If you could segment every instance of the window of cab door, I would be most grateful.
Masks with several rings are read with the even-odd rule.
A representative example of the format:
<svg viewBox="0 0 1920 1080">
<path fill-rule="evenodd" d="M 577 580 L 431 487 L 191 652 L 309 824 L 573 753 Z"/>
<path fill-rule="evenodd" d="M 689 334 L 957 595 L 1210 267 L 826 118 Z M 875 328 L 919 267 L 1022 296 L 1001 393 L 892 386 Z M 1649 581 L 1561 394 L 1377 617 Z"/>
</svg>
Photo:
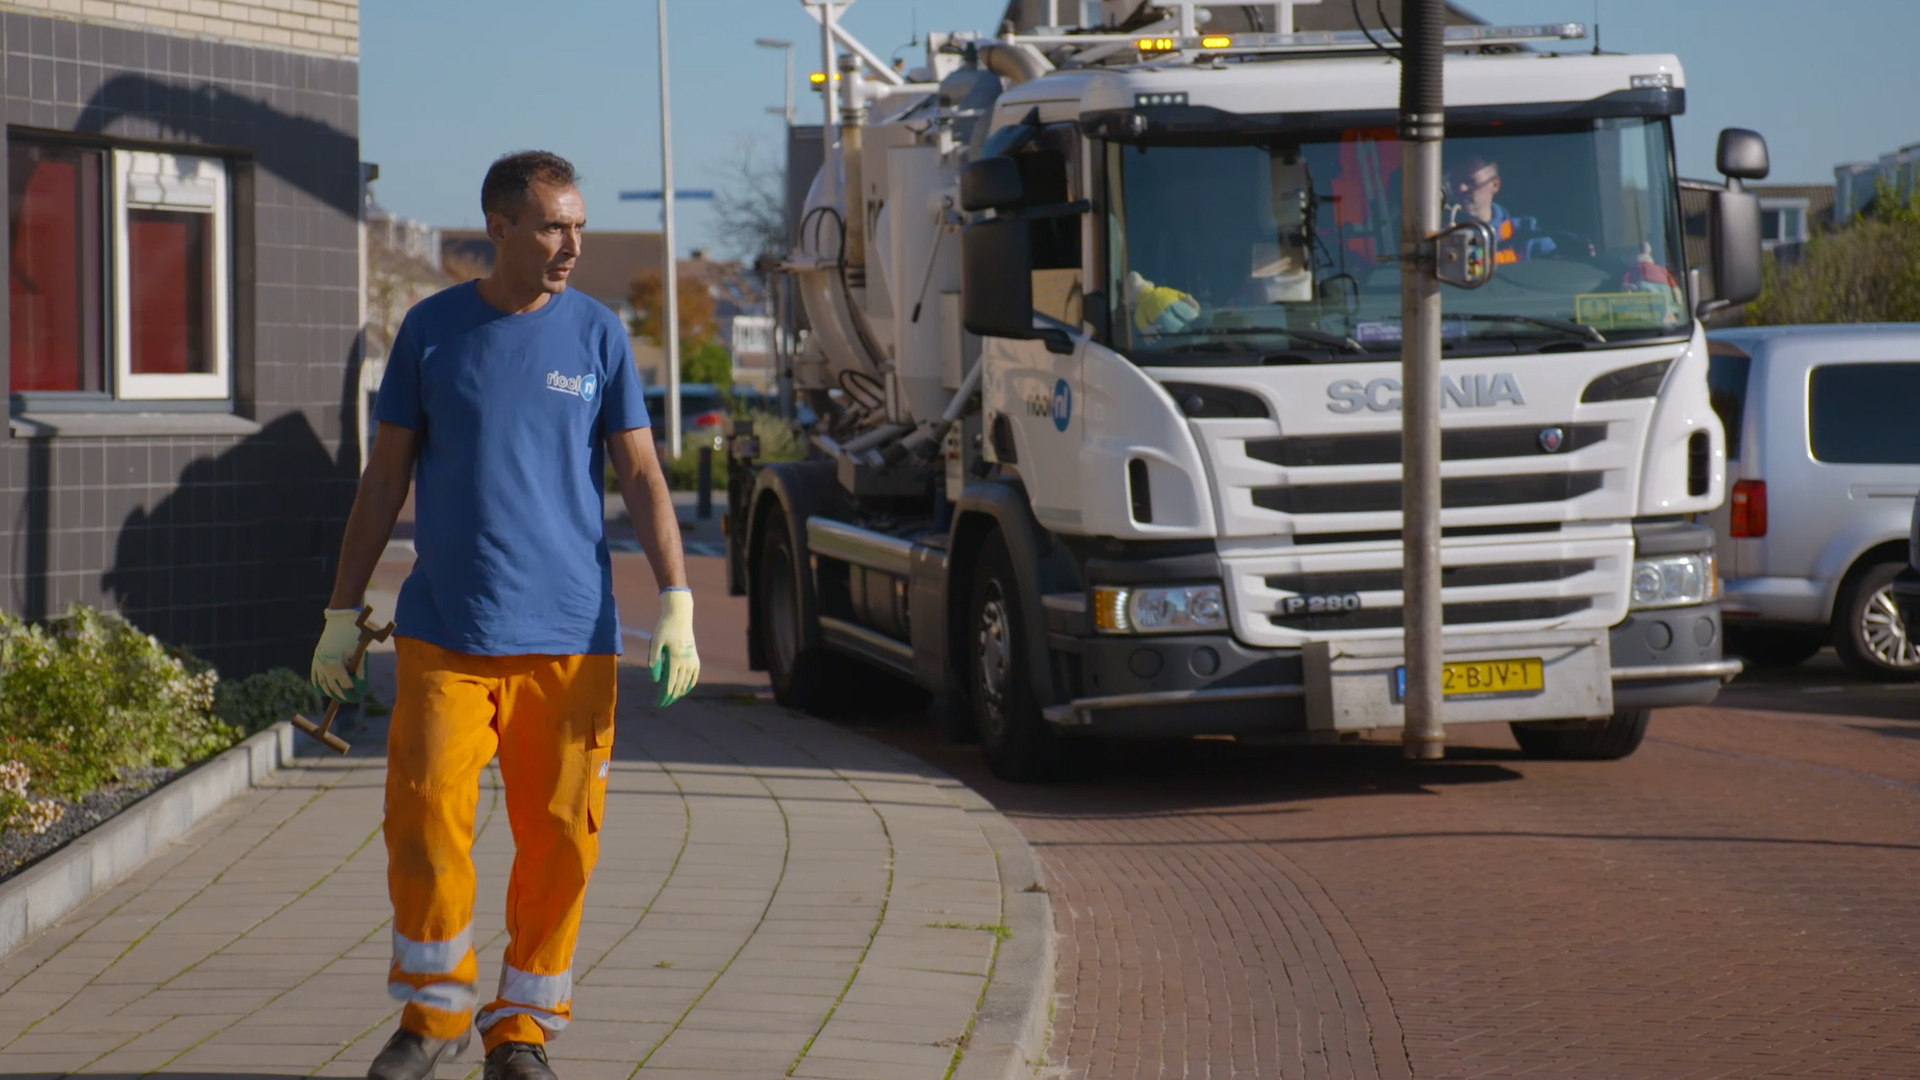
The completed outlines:
<svg viewBox="0 0 1920 1080">
<path fill-rule="evenodd" d="M 1077 328 L 1082 324 L 1084 309 L 1082 214 L 1067 213 L 1033 219 L 1029 224 L 1035 310 Z M 1071 124 L 1055 124 L 1044 129 L 1031 146 L 1015 155 L 1021 173 L 1026 203 L 1031 206 L 1055 206 L 1073 201 L 1084 188 L 1078 175 L 1080 163 L 1078 128 Z"/>
<path fill-rule="evenodd" d="M 218 159 L 143 151 L 114 152 L 116 197 L 113 201 L 114 355 L 116 396 L 122 399 L 155 400 L 225 399 L 230 396 L 231 337 L 228 317 L 230 288 L 228 174 Z"/>
</svg>

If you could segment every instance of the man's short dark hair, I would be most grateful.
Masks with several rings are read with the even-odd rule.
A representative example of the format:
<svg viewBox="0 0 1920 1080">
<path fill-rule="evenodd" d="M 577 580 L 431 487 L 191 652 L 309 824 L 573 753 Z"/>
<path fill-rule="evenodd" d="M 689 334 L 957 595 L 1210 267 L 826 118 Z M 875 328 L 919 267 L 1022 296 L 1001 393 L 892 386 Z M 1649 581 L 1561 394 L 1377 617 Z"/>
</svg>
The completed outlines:
<svg viewBox="0 0 1920 1080">
<path fill-rule="evenodd" d="M 567 160 L 552 152 L 534 150 L 517 152 L 500 157 L 489 168 L 482 185 L 481 198 L 483 214 L 499 213 L 514 219 L 526 201 L 531 185 L 536 182 L 560 186 L 576 186 L 579 178 L 574 166 Z"/>
</svg>

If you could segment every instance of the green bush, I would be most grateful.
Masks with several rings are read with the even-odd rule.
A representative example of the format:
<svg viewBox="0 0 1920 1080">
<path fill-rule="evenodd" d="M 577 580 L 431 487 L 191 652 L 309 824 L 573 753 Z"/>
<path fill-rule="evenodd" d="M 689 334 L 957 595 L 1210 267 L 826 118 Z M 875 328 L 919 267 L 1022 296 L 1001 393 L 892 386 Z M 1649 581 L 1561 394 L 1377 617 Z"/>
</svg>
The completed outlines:
<svg viewBox="0 0 1920 1080">
<path fill-rule="evenodd" d="M 233 745 L 240 733 L 212 714 L 218 676 L 208 664 L 167 648 L 120 617 L 75 604 L 62 616 L 37 625 L 0 613 L 0 732 L 6 732 L 0 760 L 20 763 L 31 775 L 33 788 L 41 794 L 73 799 L 117 779 L 127 769 L 154 766 L 178 768 Z"/>
<path fill-rule="evenodd" d="M 253 734 L 286 720 L 297 713 L 305 714 L 317 721 L 324 704 L 322 697 L 305 676 L 281 666 L 235 681 L 222 681 L 215 687 L 214 712 L 220 721 L 246 734 Z"/>
<path fill-rule="evenodd" d="M 1765 263 L 1762 295 L 1746 308 L 1747 322 L 1752 325 L 1920 321 L 1920 188 L 1903 191 L 1883 183 L 1876 193 L 1871 216 L 1862 216 L 1841 229 L 1816 235 L 1808 241 L 1797 263 L 1783 267 L 1770 257 Z"/>
</svg>

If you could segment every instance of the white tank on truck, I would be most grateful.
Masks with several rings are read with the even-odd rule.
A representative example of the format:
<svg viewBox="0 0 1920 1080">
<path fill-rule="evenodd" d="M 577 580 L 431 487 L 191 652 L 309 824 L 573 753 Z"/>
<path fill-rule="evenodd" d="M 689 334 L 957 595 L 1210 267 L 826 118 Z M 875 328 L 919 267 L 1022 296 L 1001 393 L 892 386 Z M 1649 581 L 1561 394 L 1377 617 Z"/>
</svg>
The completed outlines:
<svg viewBox="0 0 1920 1080">
<path fill-rule="evenodd" d="M 931 33 L 921 69 L 897 74 L 826 17 L 827 162 L 811 184 L 786 272 L 804 305 L 805 329 L 790 368 L 813 458 L 761 465 L 744 430 L 730 445 L 730 583 L 750 598 L 750 651 L 784 704 L 827 711 L 908 685 L 951 698 L 952 736 L 978 739 L 994 772 L 1017 781 L 1050 777 L 1100 739 L 1226 735 L 1251 743 L 1343 741 L 1402 725 L 1398 66 L 1380 32 L 1291 32 L 1280 4 L 1262 30 L 1209 25 L 1201 8 L 1107 2 L 1102 24 L 999 37 Z M 1709 401 L 1701 314 L 1758 290 L 1758 210 L 1740 182 L 1766 176 L 1766 144 L 1752 131 L 1721 135 L 1710 272 L 1686 265 L 1670 123 L 1685 108 L 1686 78 L 1675 56 L 1596 54 L 1578 24 L 1447 28 L 1446 217 L 1489 226 L 1494 274 L 1480 289 L 1444 288 L 1442 543 L 1446 722 L 1507 721 L 1528 754 L 1615 759 L 1636 749 L 1652 707 L 1709 702 L 1738 665 L 1722 657 L 1713 533 L 1694 519 L 1723 501 L 1725 435 Z"/>
</svg>

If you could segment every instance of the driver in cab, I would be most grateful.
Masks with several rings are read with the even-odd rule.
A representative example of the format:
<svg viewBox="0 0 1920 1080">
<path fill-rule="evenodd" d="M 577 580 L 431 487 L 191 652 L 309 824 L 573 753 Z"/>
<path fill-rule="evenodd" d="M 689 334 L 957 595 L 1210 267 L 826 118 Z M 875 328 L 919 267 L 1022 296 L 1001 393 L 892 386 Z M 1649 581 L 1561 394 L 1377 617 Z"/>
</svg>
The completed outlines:
<svg viewBox="0 0 1920 1080">
<path fill-rule="evenodd" d="M 1450 225 L 1469 219 L 1484 222 L 1492 228 L 1496 241 L 1495 264 L 1505 265 L 1552 254 L 1557 248 L 1552 238 L 1541 235 L 1537 219 L 1530 217 L 1513 217 L 1495 198 L 1502 184 L 1498 162 L 1476 153 L 1462 157 L 1451 164 L 1445 176 L 1445 193 Z"/>
</svg>

